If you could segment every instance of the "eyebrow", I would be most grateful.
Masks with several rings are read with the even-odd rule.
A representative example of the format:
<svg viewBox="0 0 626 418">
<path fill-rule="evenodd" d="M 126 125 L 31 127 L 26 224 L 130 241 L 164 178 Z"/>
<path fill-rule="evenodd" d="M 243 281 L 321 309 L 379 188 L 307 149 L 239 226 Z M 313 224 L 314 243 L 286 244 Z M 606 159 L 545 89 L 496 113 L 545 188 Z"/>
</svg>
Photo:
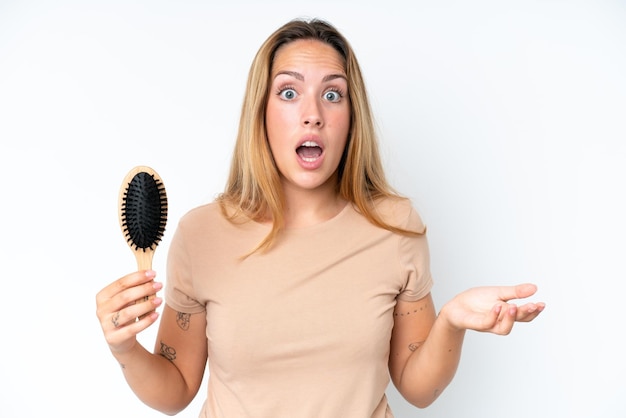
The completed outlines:
<svg viewBox="0 0 626 418">
<path fill-rule="evenodd" d="M 304 81 L 304 77 L 301 73 L 294 71 L 289 71 L 285 70 L 287 71 L 282 71 L 278 72 L 274 78 L 278 77 L 280 75 L 288 75 L 293 77 L 297 79 L 297 80 Z M 322 82 L 326 82 L 339 78 L 346 80 L 347 80 L 346 76 L 342 74 L 330 74 L 323 77 Z"/>
</svg>

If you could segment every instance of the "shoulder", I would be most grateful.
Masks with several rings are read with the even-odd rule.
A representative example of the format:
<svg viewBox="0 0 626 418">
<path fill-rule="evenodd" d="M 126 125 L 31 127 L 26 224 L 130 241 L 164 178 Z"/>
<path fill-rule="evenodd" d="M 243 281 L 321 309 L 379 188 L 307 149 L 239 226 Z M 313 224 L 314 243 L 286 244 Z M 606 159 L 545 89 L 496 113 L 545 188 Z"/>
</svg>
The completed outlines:
<svg viewBox="0 0 626 418">
<path fill-rule="evenodd" d="M 179 222 L 180 226 L 186 226 L 191 225 L 196 226 L 199 224 L 214 222 L 220 218 L 223 218 L 219 204 L 216 202 L 212 202 L 195 207 L 184 213 Z"/>
<path fill-rule="evenodd" d="M 410 199 L 402 197 L 386 197 L 377 200 L 374 204 L 374 208 L 384 222 L 395 227 L 411 230 L 421 233 L 425 231 L 426 226 L 421 216 L 414 206 Z"/>
<path fill-rule="evenodd" d="M 259 239 L 258 237 L 268 233 L 267 227 L 242 216 L 233 215 L 230 209 L 224 209 L 219 201 L 214 201 L 195 207 L 183 214 L 178 223 L 177 230 L 188 239 L 226 241 L 224 240 L 241 239 L 242 235 L 251 239 Z"/>
</svg>

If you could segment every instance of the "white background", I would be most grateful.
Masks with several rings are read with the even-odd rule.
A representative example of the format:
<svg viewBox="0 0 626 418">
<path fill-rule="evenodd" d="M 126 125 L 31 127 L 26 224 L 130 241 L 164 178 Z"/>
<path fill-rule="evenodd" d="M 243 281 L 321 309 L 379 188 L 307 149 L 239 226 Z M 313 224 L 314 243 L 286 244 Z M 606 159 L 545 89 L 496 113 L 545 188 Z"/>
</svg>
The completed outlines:
<svg viewBox="0 0 626 418">
<path fill-rule="evenodd" d="M 436 303 L 440 306 L 460 290 L 477 285 L 534 281 L 541 289 L 535 299 L 547 301 L 547 310 L 532 324 L 519 324 L 508 337 L 469 333 L 457 377 L 435 404 L 422 411 L 410 406 L 390 387 L 389 394 L 396 417 L 626 417 L 623 290 L 626 256 L 626 6 L 624 1 L 316 1 L 31 1 L 0 0 L 0 223 L 1 312 L 0 411 L 1 417 L 159 417 L 134 397 L 107 348 L 95 316 L 95 293 L 104 285 L 135 268 L 135 259 L 122 238 L 117 219 L 117 198 L 123 177 L 134 165 L 152 165 L 165 181 L 169 200 L 168 230 L 155 255 L 154 268 L 162 273 L 169 241 L 182 213 L 212 199 L 224 186 L 249 64 L 258 47 L 273 30 L 293 17 L 325 17 L 350 39 L 364 71 L 380 131 L 381 147 L 391 182 L 412 199 L 429 226 Z M 180 417 L 196 417 L 204 396 L 203 392 Z M 155 333 L 149 330 L 140 339 L 151 349 Z"/>
</svg>

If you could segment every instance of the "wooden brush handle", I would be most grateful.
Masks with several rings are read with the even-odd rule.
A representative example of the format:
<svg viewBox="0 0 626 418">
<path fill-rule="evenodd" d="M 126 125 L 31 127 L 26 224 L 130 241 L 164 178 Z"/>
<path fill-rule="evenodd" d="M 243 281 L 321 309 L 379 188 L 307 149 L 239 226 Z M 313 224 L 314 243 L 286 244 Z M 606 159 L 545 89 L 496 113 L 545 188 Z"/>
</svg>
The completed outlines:
<svg viewBox="0 0 626 418">
<path fill-rule="evenodd" d="M 133 250 L 137 263 L 137 270 L 148 270 L 152 269 L 152 263 L 154 252 L 154 250 L 150 249 L 146 249 L 145 251 L 140 249 Z"/>
<path fill-rule="evenodd" d="M 145 251 L 141 249 L 136 249 L 138 250 L 133 250 L 137 263 L 137 267 L 139 271 L 144 270 L 148 270 L 152 269 L 152 263 L 154 252 L 154 250 L 150 249 L 146 249 Z M 149 300 L 155 297 L 155 294 L 145 297 L 135 302 L 140 302 Z"/>
</svg>

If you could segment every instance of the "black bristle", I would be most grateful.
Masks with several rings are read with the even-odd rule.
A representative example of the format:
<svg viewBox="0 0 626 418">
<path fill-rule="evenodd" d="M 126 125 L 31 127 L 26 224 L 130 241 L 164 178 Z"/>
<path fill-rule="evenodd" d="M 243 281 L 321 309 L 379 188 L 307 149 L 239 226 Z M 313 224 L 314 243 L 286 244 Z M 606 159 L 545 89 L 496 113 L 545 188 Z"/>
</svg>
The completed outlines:
<svg viewBox="0 0 626 418">
<path fill-rule="evenodd" d="M 125 191 L 121 208 L 122 216 L 122 224 L 128 243 L 136 249 L 142 249 L 145 253 L 146 249 L 154 249 L 162 238 L 167 220 L 167 199 L 164 186 L 160 180 L 145 172 L 139 172 L 133 177 Z"/>
</svg>

